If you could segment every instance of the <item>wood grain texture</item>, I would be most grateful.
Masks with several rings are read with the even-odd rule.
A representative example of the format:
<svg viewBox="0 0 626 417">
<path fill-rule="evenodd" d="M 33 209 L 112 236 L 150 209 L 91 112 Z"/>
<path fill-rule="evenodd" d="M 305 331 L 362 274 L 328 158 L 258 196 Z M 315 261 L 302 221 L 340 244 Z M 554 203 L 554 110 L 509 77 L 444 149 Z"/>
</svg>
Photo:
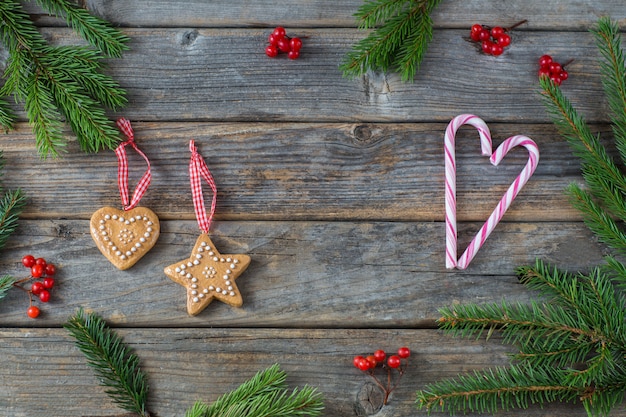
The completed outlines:
<svg viewBox="0 0 626 417">
<path fill-rule="evenodd" d="M 120 272 L 102 256 L 91 239 L 86 220 L 24 221 L 18 234 L 4 251 L 1 269 L 19 276 L 23 268 L 15 262 L 28 250 L 59 264 L 58 287 L 44 315 L 34 322 L 23 314 L 28 297 L 20 291 L 13 291 L 0 303 L 0 323 L 11 326 L 47 325 L 58 326 L 80 306 L 96 311 L 117 326 L 164 327 L 255 327 L 306 328 L 310 327 L 409 328 L 434 326 L 438 308 L 454 304 L 475 302 L 528 301 L 533 295 L 519 284 L 514 273 L 516 266 L 534 264 L 536 258 L 579 271 L 602 262 L 603 246 L 590 244 L 591 234 L 579 223 L 501 223 L 466 271 L 446 270 L 444 263 L 444 228 L 441 222 L 216 222 L 212 232 L 212 239 L 220 252 L 249 254 L 253 262 L 236 281 L 244 300 L 243 308 L 234 308 L 215 301 L 196 317 L 187 316 L 185 290 L 165 276 L 163 269 L 170 264 L 188 258 L 200 232 L 195 221 L 170 221 L 162 223 L 160 238 L 155 247 L 130 270 Z M 480 225 L 469 223 L 460 226 L 460 247 L 466 245 Z"/>
<path fill-rule="evenodd" d="M 377 348 L 392 351 L 403 345 L 411 346 L 413 353 L 409 368 L 387 405 L 376 416 L 427 416 L 426 412 L 417 410 L 414 403 L 416 390 L 439 379 L 489 367 L 506 365 L 512 349 L 496 337 L 487 342 L 452 338 L 434 330 L 268 329 L 187 329 L 169 328 L 156 332 L 151 329 L 120 329 L 119 333 L 141 359 L 141 366 L 149 376 L 150 390 L 149 405 L 155 416 L 179 416 L 197 400 L 209 402 L 280 359 L 280 367 L 287 372 L 289 387 L 308 385 L 318 388 L 325 398 L 325 416 L 366 415 L 356 400 L 358 393 L 370 382 L 369 378 L 351 365 L 354 354 L 366 354 Z M 123 413 L 110 402 L 66 332 L 61 329 L 0 329 L 0 338 L 11 342 L 0 346 L 0 354 L 6 364 L 0 368 L 0 382 L 5 388 L 0 396 L 0 405 L 13 417 L 41 417 L 50 415 L 50 410 L 63 410 L 64 417 L 83 416 L 119 416 Z M 499 413 L 498 416 L 518 416 L 529 412 L 536 416 L 568 415 L 574 417 L 586 415 L 581 405 L 562 405 Z M 29 403 L 28 412 L 23 411 L 25 402 Z M 31 383 L 34 375 L 39 379 L 36 384 Z M 621 409 L 614 416 L 626 415 Z"/>
<path fill-rule="evenodd" d="M 293 387 L 308 384 L 319 388 L 325 398 L 325 416 L 423 417 L 426 413 L 415 408 L 415 391 L 430 382 L 472 370 L 507 364 L 512 349 L 496 337 L 490 341 L 453 339 L 435 330 L 439 308 L 462 303 L 527 302 L 537 297 L 518 282 L 513 269 L 540 259 L 571 271 L 587 270 L 601 263 L 609 251 L 593 237 L 563 193 L 569 183 L 583 184 L 579 163 L 551 123 L 539 96 L 537 57 L 548 52 L 561 62 L 573 59 L 563 91 L 615 155 L 593 38 L 588 31 L 602 15 L 626 26 L 624 0 L 443 1 L 433 14 L 434 37 L 414 83 L 402 83 L 397 74 L 369 73 L 358 79 L 345 79 L 338 68 L 348 50 L 366 34 L 357 29 L 353 14 L 363 1 L 294 0 L 287 3 L 271 1 L 84 0 L 79 3 L 118 26 L 130 37 L 130 50 L 120 59 L 109 59 L 107 71 L 128 91 L 128 107 L 109 116 L 130 118 L 138 144 L 152 162 L 153 183 L 141 203 L 155 211 L 161 220 L 161 235 L 155 247 L 130 270 L 119 271 L 100 254 L 89 233 L 89 216 L 103 206 L 121 206 L 116 180 L 117 163 L 112 150 L 85 156 L 72 139 L 62 159 L 39 160 L 23 109 L 14 105 L 20 119 L 15 131 L 0 135 L 6 166 L 2 186 L 22 189 L 29 199 L 19 227 L 0 255 L 0 271 L 20 277 L 25 271 L 18 260 L 29 252 L 58 264 L 57 286 L 38 320 L 26 317 L 27 295 L 12 289 L 0 304 L 0 415 L 9 417 L 88 416 L 128 417 L 108 399 L 62 325 L 79 307 L 98 313 L 125 338 L 141 359 L 151 384 L 150 408 L 155 417 L 180 415 L 197 400 L 212 401 L 265 367 L 279 362 Z M 496 145 L 515 133 L 531 136 L 542 152 L 538 169 L 466 271 L 445 270 L 443 210 L 443 132 L 449 120 L 461 113 L 473 113 L 488 121 Z M 219 203 L 211 237 L 222 253 L 248 253 L 253 263 L 237 281 L 245 302 L 237 309 L 215 301 L 195 318 L 186 314 L 184 289 L 164 276 L 163 267 L 188 257 L 199 232 L 192 207 L 187 169 L 189 139 L 195 139 L 217 182 Z M 497 169 L 479 155 L 477 134 L 466 127 L 457 139 L 459 244 L 462 251 L 527 159 L 523 151 L 513 151 Z M 352 366 L 352 356 L 381 348 L 392 351 L 405 344 L 414 351 L 412 366 L 386 408 L 366 413 L 368 379 Z M 510 25 L 525 18 L 529 21 L 513 33 L 513 45 L 499 58 L 482 55 L 466 39 L 472 23 Z M 300 60 L 268 59 L 263 53 L 269 31 L 278 24 L 305 40 Z M 83 43 L 59 19 L 46 16 L 34 2 L 24 2 L 25 9 L 52 45 Z M 581 405 L 551 404 L 542 409 L 501 412 L 497 416 L 585 417 Z M 145 168 L 143 159 L 129 151 L 132 187 Z M 0 72 L 5 68 L 6 51 L 0 46 Z M 626 416 L 625 408 L 617 407 L 611 416 Z"/>
<path fill-rule="evenodd" d="M 590 122 L 608 122 L 607 107 L 602 95 L 597 61 L 598 54 L 591 34 L 585 31 L 559 32 L 524 32 L 517 35 L 505 54 L 499 57 L 486 56 L 477 52 L 477 45 L 467 41 L 467 30 L 436 30 L 432 43 L 446 48 L 432 48 L 427 54 L 413 83 L 403 83 L 397 74 L 368 73 L 359 79 L 345 79 L 338 68 L 344 56 L 360 36 L 355 29 L 304 29 L 297 34 L 306 37 L 300 59 L 293 61 L 285 59 L 269 59 L 264 53 L 268 30 L 235 28 L 217 29 L 173 28 L 145 29 L 129 28 L 123 31 L 131 38 L 130 49 L 122 59 L 114 60 L 108 72 L 128 91 L 129 104 L 123 114 L 132 120 L 153 121 L 197 121 L 270 122 L 282 121 L 313 122 L 447 122 L 459 113 L 475 113 L 490 122 L 545 123 L 550 121 L 538 94 L 537 59 L 548 52 L 561 62 L 575 60 L 568 68 L 571 76 L 563 87 L 565 94 Z M 44 29 L 44 34 L 54 44 L 77 43 L 76 37 L 69 29 Z"/>
<path fill-rule="evenodd" d="M 223 0 L 204 1 L 200 0 L 186 1 L 183 8 L 177 0 L 136 0 L 131 3 L 123 0 L 82 0 L 83 4 L 91 11 L 123 27 L 272 27 L 282 25 L 289 27 L 356 27 L 353 15 L 364 2 L 357 0 L 345 0 L 334 3 L 331 8 L 326 0 L 291 0 L 287 8 L 284 4 L 269 0 L 231 2 Z M 621 24 L 626 23 L 626 15 L 621 0 L 603 0 L 591 2 L 582 0 L 556 1 L 528 0 L 521 2 L 509 2 L 478 0 L 442 1 L 433 13 L 434 26 L 440 28 L 468 28 L 474 23 L 481 22 L 492 25 L 499 24 L 507 26 L 523 19 L 530 20 L 520 30 L 549 30 L 572 29 L 585 30 L 601 16 L 609 15 Z M 49 19 L 37 6 L 27 2 L 24 8 L 36 17 L 40 25 L 59 24 L 57 20 Z"/>
<path fill-rule="evenodd" d="M 188 176 L 188 141 L 193 138 L 217 181 L 218 193 L 217 218 L 223 220 L 363 220 L 442 221 L 444 216 L 443 173 L 443 133 L 447 124 L 317 123 L 152 123 L 133 123 L 138 144 L 151 160 L 153 181 L 141 203 L 156 212 L 161 219 L 194 219 Z M 10 174 L 3 183 L 9 188 L 22 188 L 30 200 L 23 217 L 32 219 L 45 218 L 89 219 L 94 212 L 104 206 L 122 207 L 116 180 L 117 162 L 113 151 L 90 155 L 82 155 L 73 141 L 62 160 L 38 160 L 29 126 L 21 124 L 16 132 L 0 136 L 0 142 Z M 513 134 L 524 134 L 535 139 L 542 155 L 537 170 L 505 216 L 504 221 L 534 221 L 579 220 L 580 216 L 569 204 L 564 191 L 570 182 L 582 183 L 578 161 L 551 125 L 517 124 L 490 124 L 495 147 Z M 508 186 L 519 173 L 528 158 L 522 149 L 512 151 L 498 167 L 493 167 L 479 152 L 479 139 L 472 127 L 462 128 L 457 137 L 458 194 L 458 217 L 460 221 L 484 221 Z M 134 152 L 128 152 L 131 191 L 145 169 L 145 162 Z M 593 127 L 604 137 L 612 137 L 607 125 Z M 205 196 L 209 199 L 210 189 L 205 186 Z"/>
</svg>

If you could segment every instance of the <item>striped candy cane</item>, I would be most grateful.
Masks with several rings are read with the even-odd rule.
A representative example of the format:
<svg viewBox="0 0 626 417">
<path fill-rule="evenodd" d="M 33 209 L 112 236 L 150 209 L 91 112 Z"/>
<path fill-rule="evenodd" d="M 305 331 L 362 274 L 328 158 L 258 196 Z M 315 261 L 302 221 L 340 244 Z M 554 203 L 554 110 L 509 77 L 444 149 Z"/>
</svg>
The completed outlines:
<svg viewBox="0 0 626 417">
<path fill-rule="evenodd" d="M 454 118 L 447 127 L 444 138 L 445 168 L 446 251 L 446 268 L 466 269 L 470 263 L 520 191 L 534 173 L 539 161 L 539 151 L 535 141 L 525 136 L 519 135 L 508 138 L 493 152 L 490 132 L 484 121 L 473 115 L 464 114 Z M 500 200 L 487 220 L 474 237 L 461 257 L 457 261 L 457 233 L 456 210 L 456 174 L 455 151 L 455 136 L 458 129 L 465 124 L 474 126 L 479 132 L 482 154 L 490 157 L 490 161 L 494 166 L 498 165 L 510 150 L 518 146 L 522 146 L 526 148 L 529 154 L 528 162 Z"/>
</svg>

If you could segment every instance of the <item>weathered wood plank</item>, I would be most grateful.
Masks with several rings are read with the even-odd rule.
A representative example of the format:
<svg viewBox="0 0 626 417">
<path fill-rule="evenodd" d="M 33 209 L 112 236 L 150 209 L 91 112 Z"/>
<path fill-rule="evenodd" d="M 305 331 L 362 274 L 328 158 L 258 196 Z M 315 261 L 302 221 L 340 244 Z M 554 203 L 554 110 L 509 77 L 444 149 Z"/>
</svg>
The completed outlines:
<svg viewBox="0 0 626 417">
<path fill-rule="evenodd" d="M 197 400 L 211 402 L 227 391 L 233 389 L 260 370 L 278 362 L 287 373 L 289 386 L 293 387 L 307 384 L 318 388 L 325 397 L 325 416 L 369 415 L 358 413 L 357 395 L 370 379 L 352 366 L 352 357 L 357 354 L 366 354 L 378 348 L 392 351 L 405 344 L 413 350 L 412 361 L 397 390 L 393 393 L 389 403 L 376 416 L 427 416 L 426 412 L 415 409 L 415 391 L 429 383 L 473 370 L 507 364 L 511 347 L 502 345 L 497 336 L 488 341 L 455 339 L 434 330 L 405 330 L 231 329 L 118 329 L 119 333 L 141 359 L 141 366 L 149 377 L 151 393 L 148 405 L 156 417 L 179 416 Z M 39 329 L 25 330 L 0 328 L 0 339 L 8 341 L 0 346 L 0 353 L 4 359 L 4 366 L 0 367 L 0 381 L 5 382 L 0 393 L 0 402 L 12 417 L 65 416 L 110 416 L 122 414 L 106 396 L 67 333 L 60 329 Z M 586 415 L 581 405 L 553 405 L 542 409 L 535 407 L 527 411 L 514 411 L 499 413 L 502 417 L 524 415 L 531 411 L 533 416 Z M 611 416 L 625 416 L 626 412 L 618 407 Z"/>
<path fill-rule="evenodd" d="M 391 351 L 405 344 L 413 350 L 412 361 L 398 388 L 392 395 L 389 405 L 382 409 L 378 416 L 427 416 L 426 412 L 415 409 L 415 391 L 428 383 L 474 370 L 507 364 L 511 347 L 502 345 L 497 336 L 487 342 L 452 338 L 433 330 L 395 330 L 261 329 L 170 329 L 118 329 L 119 333 L 141 359 L 141 365 L 149 377 L 151 392 L 148 405 L 155 416 L 181 415 L 197 400 L 212 402 L 220 395 L 234 388 L 260 370 L 278 362 L 287 373 L 289 387 L 308 385 L 317 387 L 325 397 L 325 416 L 358 416 L 357 394 L 370 379 L 352 366 L 352 357 L 357 354 L 365 354 L 379 348 Z M 7 342 L 0 345 L 0 355 L 3 359 L 0 378 L 3 389 L 0 395 L 0 405 L 11 417 L 66 416 L 118 416 L 123 413 L 111 403 L 67 333 L 61 329 L 0 329 L 0 339 Z M 552 416 L 556 415 L 585 416 L 583 406 L 558 404 L 529 410 L 534 416 Z M 519 416 L 526 412 L 517 410 L 497 414 L 501 416 Z M 616 408 L 612 416 L 625 416 L 624 408 Z"/>
<path fill-rule="evenodd" d="M 476 51 L 476 45 L 466 40 L 466 30 L 439 30 L 434 33 L 433 46 L 427 54 L 414 83 L 403 83 L 397 74 L 369 74 L 357 80 L 343 79 L 339 66 L 352 43 L 362 36 L 354 29 L 304 29 L 297 34 L 307 37 L 299 60 L 271 59 L 263 54 L 268 30 L 250 29 L 132 29 L 124 30 L 132 39 L 129 50 L 123 58 L 111 62 L 110 72 L 127 89 L 130 103 L 124 115 L 134 120 L 155 121 L 267 121 L 401 122 L 448 121 L 457 114 L 471 112 L 491 121 L 532 123 L 550 121 L 538 95 L 537 58 L 547 52 L 562 62 L 575 59 L 568 68 L 570 77 L 562 88 L 573 103 L 591 122 L 608 122 L 608 117 L 599 77 L 598 54 L 591 35 L 586 32 L 521 32 L 506 53 L 499 57 L 486 56 Z M 75 36 L 66 29 L 49 29 L 44 32 L 55 43 L 75 42 Z"/>
<path fill-rule="evenodd" d="M 161 235 L 155 247 L 130 270 L 118 271 L 100 254 L 90 236 L 88 221 L 55 220 L 50 221 L 24 221 L 17 234 L 3 251 L 0 271 L 20 277 L 24 270 L 19 259 L 28 252 L 59 264 L 58 286 L 42 317 L 34 321 L 25 316 L 28 299 L 22 291 L 12 290 L 0 303 L 0 324 L 7 326 L 59 326 L 78 306 L 93 309 L 117 325 L 147 327 L 257 327 L 261 326 L 291 328 L 326 327 L 409 328 L 433 326 L 439 308 L 456 303 L 514 301 L 524 302 L 535 296 L 519 284 L 514 274 L 515 267 L 534 263 L 536 258 L 577 271 L 602 263 L 603 247 L 594 244 L 590 232 L 580 223 L 500 223 L 466 271 L 446 271 L 444 263 L 444 223 L 360 222 L 216 222 L 212 230 L 213 240 L 222 253 L 246 253 L 253 259 L 250 267 L 237 281 L 244 299 L 243 308 L 233 308 L 214 300 L 199 316 L 187 317 L 185 290 L 164 276 L 163 268 L 188 257 L 200 231 L 195 221 L 163 221 Z M 480 225 L 460 224 L 460 244 L 464 248 Z"/>
<path fill-rule="evenodd" d="M 353 15 L 362 4 L 363 0 L 345 0 L 329 6 L 326 0 L 294 0 L 289 2 L 289 6 L 270 0 L 256 0 L 252 2 L 205 1 L 199 0 L 186 2 L 183 8 L 178 1 L 155 1 L 141 0 L 130 2 L 122 0 L 88 0 L 83 2 L 89 10 L 120 26 L 131 27 L 268 27 L 279 25 L 291 27 L 355 27 L 355 20 Z M 530 21 L 521 29 L 542 30 L 580 29 L 585 30 L 601 16 L 607 16 L 626 24 L 626 14 L 621 0 L 581 1 L 556 1 L 528 0 L 523 2 L 507 3 L 497 1 L 469 0 L 461 2 L 443 1 L 434 11 L 433 20 L 436 27 L 455 28 L 468 28 L 474 23 L 509 25 L 526 18 Z M 39 24 L 56 24 L 53 20 L 40 16 L 41 10 L 30 3 L 25 3 L 26 10 L 36 16 Z"/>
<path fill-rule="evenodd" d="M 153 181 L 141 204 L 149 207 L 164 219 L 194 219 L 188 176 L 188 139 L 195 139 L 216 180 L 219 193 L 217 219 L 256 220 L 330 220 L 349 219 L 432 221 L 443 221 L 444 193 L 443 134 L 446 124 L 382 124 L 360 123 L 349 124 L 273 123 L 155 123 L 134 123 L 137 141 L 152 163 Z M 73 143 L 62 160 L 40 160 L 36 154 L 32 134 L 27 124 L 20 124 L 15 132 L 0 135 L 0 146 L 6 159 L 7 171 L 3 184 L 9 188 L 22 188 L 30 200 L 24 218 L 50 218 L 87 219 L 102 206 L 122 207 L 116 182 L 117 161 L 112 151 L 86 156 Z M 563 190 L 569 183 L 582 181 L 578 162 L 552 125 L 491 124 L 495 146 L 511 135 L 523 133 L 535 139 L 540 146 L 541 160 L 534 176 L 520 194 L 505 217 L 505 221 L 579 220 L 579 215 L 568 202 Z M 465 221 L 481 221 L 487 218 L 499 198 L 524 165 L 527 157 L 523 150 L 513 150 L 497 169 L 479 154 L 478 137 L 471 128 L 463 128 L 458 134 L 458 218 Z M 129 152 L 131 171 L 131 189 L 145 169 L 145 162 L 134 152 Z M 593 127 L 605 137 L 611 137 L 608 126 Z"/>
</svg>

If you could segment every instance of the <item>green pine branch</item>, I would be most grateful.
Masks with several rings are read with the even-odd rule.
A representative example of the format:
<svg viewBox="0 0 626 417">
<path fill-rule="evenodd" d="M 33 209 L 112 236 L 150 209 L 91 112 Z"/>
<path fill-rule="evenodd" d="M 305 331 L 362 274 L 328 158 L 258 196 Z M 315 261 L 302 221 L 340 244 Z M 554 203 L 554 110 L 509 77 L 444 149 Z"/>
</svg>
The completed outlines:
<svg viewBox="0 0 626 417">
<path fill-rule="evenodd" d="M 614 406 L 622 401 L 626 384 L 626 334 L 623 311 L 626 304 L 623 293 L 616 291 L 609 277 L 598 268 L 588 274 L 571 274 L 545 265 L 538 261 L 535 267 L 518 268 L 519 280 L 530 289 L 537 291 L 543 296 L 543 303 L 533 302 L 528 305 L 507 303 L 480 305 L 471 304 L 441 309 L 440 327 L 448 334 L 463 337 L 491 336 L 495 331 L 502 335 L 503 342 L 515 345 L 520 351 L 513 356 L 514 364 L 505 368 L 490 369 L 431 384 L 417 393 L 417 403 L 420 408 L 468 412 L 492 413 L 513 408 L 526 408 L 532 403 L 563 402 L 582 402 L 590 415 L 607 415 Z"/>
<path fill-rule="evenodd" d="M 86 152 L 96 152 L 102 149 L 113 149 L 119 141 L 119 133 L 114 124 L 106 115 L 107 109 L 117 110 L 127 104 L 124 89 L 111 77 L 103 73 L 105 56 L 119 57 L 126 48 L 128 38 L 105 21 L 92 15 L 67 0 L 38 0 L 39 4 L 53 14 L 64 17 L 69 25 L 92 46 L 49 46 L 18 2 L 9 0 L 0 3 L 0 19 L 4 24 L 0 26 L 0 40 L 7 48 L 9 55 L 4 73 L 4 84 L 0 89 L 0 99 L 13 95 L 16 102 L 23 102 L 28 119 L 33 128 L 38 152 L 42 157 L 59 155 L 66 142 L 63 132 L 64 123 L 68 124 L 76 136 L 82 150 Z M 0 122 L 5 129 L 11 128 L 17 117 L 0 100 Z"/>
<path fill-rule="evenodd" d="M 112 27 L 110 23 L 105 20 L 92 15 L 86 10 L 80 7 L 68 0 L 37 0 L 37 3 L 50 14 L 65 18 L 66 22 L 70 26 L 82 37 L 106 56 L 118 58 L 122 56 L 122 53 L 128 49 L 126 44 L 130 39 L 118 30 Z"/>
<path fill-rule="evenodd" d="M 313 416 L 319 416 L 323 409 L 323 401 L 321 395 L 316 389 L 306 386 L 289 392 L 285 384 L 286 373 L 276 364 L 258 373 L 234 390 L 224 395 L 209 405 L 199 402 L 186 411 L 185 417 L 228 417 Z"/>
<path fill-rule="evenodd" d="M 429 44 L 432 39 L 433 25 L 430 15 L 434 8 L 439 4 L 441 0 L 368 0 L 354 13 L 360 30 L 370 30 L 369 34 L 353 46 L 352 50 L 347 53 L 344 60 L 340 66 L 344 76 L 352 78 L 361 76 L 368 71 L 395 71 L 399 72 L 403 81 L 412 81 L 420 65 Z"/>
<path fill-rule="evenodd" d="M 74 338 L 77 346 L 86 357 L 89 365 L 94 369 L 101 380 L 102 385 L 106 387 L 106 392 L 113 401 L 123 409 L 143 417 L 149 417 L 149 413 L 146 408 L 148 389 L 147 377 L 140 368 L 139 359 L 116 333 L 109 328 L 104 320 L 93 313 L 85 313 L 80 309 L 64 326 Z"/>
<path fill-rule="evenodd" d="M 11 276 L 9 275 L 5 275 L 0 277 L 0 299 L 4 298 L 5 297 L 7 292 L 12 288 L 14 283 L 15 283 L 15 279 Z"/>
<path fill-rule="evenodd" d="M 585 273 L 573 274 L 545 265 L 539 260 L 533 267 L 521 267 L 516 270 L 522 284 L 539 294 L 541 301 L 528 304 L 498 304 L 458 306 L 441 309 L 440 325 L 449 334 L 464 337 L 491 336 L 495 331 L 502 335 L 503 342 L 513 344 L 519 351 L 512 356 L 513 363 L 508 367 L 489 370 L 431 384 L 418 393 L 417 405 L 432 410 L 493 412 L 515 408 L 527 408 L 531 403 L 562 402 L 581 402 L 589 416 L 607 416 L 614 407 L 623 402 L 626 389 L 626 265 L 615 257 L 608 256 L 605 264 Z M 619 162 L 614 161 L 557 85 L 546 78 L 540 80 L 544 103 L 560 133 L 568 142 L 580 161 L 586 189 L 574 183 L 568 187 L 567 192 L 574 207 L 580 211 L 586 224 L 594 234 L 620 255 L 626 254 L 626 233 L 622 230 L 626 217 L 626 177 L 622 172 L 626 151 L 626 68 L 621 47 L 618 27 L 607 18 L 602 18 L 592 30 L 602 59 L 600 63 L 605 94 L 609 102 L 614 138 L 621 157 Z"/>
</svg>

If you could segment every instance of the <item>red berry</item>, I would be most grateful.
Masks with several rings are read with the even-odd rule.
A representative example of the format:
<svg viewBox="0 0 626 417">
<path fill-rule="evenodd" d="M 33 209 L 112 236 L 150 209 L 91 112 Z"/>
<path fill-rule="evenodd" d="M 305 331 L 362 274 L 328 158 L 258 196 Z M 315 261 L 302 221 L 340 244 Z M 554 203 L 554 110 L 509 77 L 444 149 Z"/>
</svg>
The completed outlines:
<svg viewBox="0 0 626 417">
<path fill-rule="evenodd" d="M 38 317 L 40 313 L 40 309 L 38 307 L 34 306 L 30 306 L 27 310 L 27 314 L 30 318 L 34 318 Z"/>
<path fill-rule="evenodd" d="M 549 68 L 550 64 L 552 64 L 553 60 L 551 56 L 549 55 L 542 55 L 539 59 L 539 64 L 541 68 Z"/>
<path fill-rule="evenodd" d="M 43 281 L 43 287 L 46 289 L 50 289 L 54 287 L 55 282 L 54 278 L 50 277 L 46 277 Z"/>
<path fill-rule="evenodd" d="M 291 49 L 290 42 L 290 38 L 286 36 L 278 40 L 277 46 L 280 51 L 285 52 L 289 52 Z"/>
<path fill-rule="evenodd" d="M 31 287 L 31 291 L 34 295 L 38 295 L 43 291 L 45 287 L 43 283 L 38 281 L 36 281 L 32 283 Z"/>
<path fill-rule="evenodd" d="M 557 75 L 550 75 L 550 80 L 555 83 L 555 84 L 560 86 L 562 82 L 561 78 Z"/>
<path fill-rule="evenodd" d="M 545 68 L 540 68 L 538 72 L 538 76 L 541 78 L 542 77 L 548 77 L 550 76 L 550 72 L 549 69 Z"/>
<path fill-rule="evenodd" d="M 364 371 L 366 371 L 370 369 L 370 363 L 366 358 L 362 358 L 358 363 L 357 367 L 361 370 Z"/>
<path fill-rule="evenodd" d="M 40 292 L 39 297 L 42 303 L 43 302 L 48 302 L 50 299 L 50 292 L 44 289 Z"/>
<path fill-rule="evenodd" d="M 269 45 L 277 46 L 277 42 L 279 38 L 277 38 L 273 33 L 268 36 L 268 42 L 271 44 Z"/>
<path fill-rule="evenodd" d="M 276 40 L 278 40 L 285 37 L 286 35 L 286 31 L 282 26 L 281 28 L 280 26 L 275 28 L 272 34 L 276 37 Z"/>
<path fill-rule="evenodd" d="M 353 365 L 358 368 L 361 360 L 366 359 L 363 356 L 359 355 L 358 355 L 353 358 Z"/>
<path fill-rule="evenodd" d="M 33 255 L 25 255 L 22 259 L 22 263 L 25 267 L 30 268 L 35 264 L 35 259 Z"/>
<path fill-rule="evenodd" d="M 273 45 L 270 45 L 266 47 L 265 52 L 268 57 L 273 58 L 277 56 L 278 54 L 278 49 L 277 47 Z"/>
<path fill-rule="evenodd" d="M 485 29 L 483 29 L 479 34 L 479 40 L 482 41 L 486 41 L 490 39 L 490 32 Z"/>
<path fill-rule="evenodd" d="M 552 62 L 549 67 L 550 71 L 551 74 L 555 74 L 558 75 L 562 71 L 562 67 L 559 63 L 555 62 Z"/>
<path fill-rule="evenodd" d="M 56 271 L 56 268 L 54 264 L 47 264 L 45 268 L 45 274 L 49 276 L 54 275 L 55 275 Z"/>
<path fill-rule="evenodd" d="M 504 29 L 502 27 L 496 26 L 491 29 L 490 34 L 494 39 L 496 39 L 501 35 L 505 33 Z"/>
<path fill-rule="evenodd" d="M 480 24 L 473 24 L 471 28 L 471 33 L 479 33 L 483 30 L 483 26 Z"/>
<path fill-rule="evenodd" d="M 566 70 L 562 70 L 560 74 L 559 73 L 559 78 L 563 81 L 567 80 L 569 75 L 568 76 L 568 72 Z"/>
<path fill-rule="evenodd" d="M 493 42 L 489 41 L 490 40 L 486 40 L 482 42 L 482 51 L 487 54 L 491 54 L 492 52 L 492 46 L 494 45 Z"/>
<path fill-rule="evenodd" d="M 377 365 L 377 361 L 373 355 L 370 355 L 366 357 L 366 359 L 368 362 L 370 366 L 370 369 L 372 369 L 376 367 Z"/>
<path fill-rule="evenodd" d="M 493 43 L 491 49 L 491 54 L 495 56 L 499 56 L 500 55 L 504 52 L 504 48 L 500 45 L 496 43 Z"/>
<path fill-rule="evenodd" d="M 35 264 L 38 265 L 42 265 L 44 267 L 48 264 L 44 258 L 38 258 L 35 260 Z"/>
<path fill-rule="evenodd" d="M 508 34 L 504 33 L 497 37 L 497 42 L 500 46 L 505 47 L 509 46 L 511 42 L 511 38 Z"/>
<path fill-rule="evenodd" d="M 405 359 L 409 357 L 411 353 L 409 348 L 407 347 L 402 347 L 398 349 L 398 356 L 401 358 Z"/>
<path fill-rule="evenodd" d="M 39 264 L 36 264 L 32 266 L 31 271 L 31 276 L 35 278 L 39 278 L 43 275 L 44 271 L 44 266 L 43 266 Z"/>
<path fill-rule="evenodd" d="M 288 52 L 288 58 L 294 60 L 299 58 L 300 54 L 300 52 L 298 51 L 294 51 L 292 50 Z"/>
<path fill-rule="evenodd" d="M 290 50 L 293 51 L 300 51 L 300 50 L 302 46 L 302 41 L 301 39 L 297 37 L 293 37 L 290 41 Z"/>
<path fill-rule="evenodd" d="M 395 355 L 391 355 L 387 360 L 387 365 L 391 368 L 398 368 L 401 364 L 401 358 Z"/>
<path fill-rule="evenodd" d="M 377 350 L 376 350 L 373 355 L 376 360 L 376 361 L 381 362 L 385 360 L 386 356 L 386 354 L 384 350 L 379 350 L 381 349 Z"/>
</svg>

